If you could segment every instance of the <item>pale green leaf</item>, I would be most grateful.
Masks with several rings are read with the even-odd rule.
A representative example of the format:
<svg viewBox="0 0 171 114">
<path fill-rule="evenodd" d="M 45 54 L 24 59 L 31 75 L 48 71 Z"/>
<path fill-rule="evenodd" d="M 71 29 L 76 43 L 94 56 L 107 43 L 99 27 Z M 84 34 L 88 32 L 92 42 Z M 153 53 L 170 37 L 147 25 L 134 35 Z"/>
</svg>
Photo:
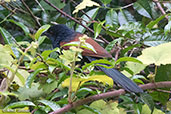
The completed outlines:
<svg viewBox="0 0 171 114">
<path fill-rule="evenodd" d="M 141 114 L 151 114 L 151 111 L 146 104 L 142 106 L 142 110 Z M 160 110 L 156 108 L 154 108 L 154 110 L 152 114 L 166 114 Z"/>
<path fill-rule="evenodd" d="M 10 66 L 12 63 L 13 59 L 11 55 L 10 54 L 11 52 L 4 46 L 0 44 L 0 68 L 2 68 L 1 65 L 2 64 Z"/>
<path fill-rule="evenodd" d="M 95 53 L 97 53 L 93 46 L 92 45 L 88 43 L 85 43 L 80 47 L 83 48 L 93 51 Z M 76 41 L 75 42 L 71 42 L 63 45 L 63 47 L 66 46 L 79 46 L 80 44 L 80 42 Z"/>
<path fill-rule="evenodd" d="M 38 29 L 38 30 L 35 35 L 35 39 L 41 41 L 38 39 L 40 38 L 38 37 L 43 38 L 39 36 L 41 36 L 41 34 L 46 31 L 50 28 L 50 25 L 44 25 L 42 26 Z"/>
<path fill-rule="evenodd" d="M 20 97 L 18 97 L 19 99 L 19 100 L 34 99 L 38 99 L 36 98 L 42 97 L 46 95 L 43 91 L 43 90 L 38 87 L 41 86 L 37 83 L 33 83 L 32 85 L 34 85 L 30 87 L 32 88 L 21 87 L 19 88 L 16 94 Z"/>
<path fill-rule="evenodd" d="M 139 73 L 140 73 L 140 71 L 144 70 L 146 66 L 147 65 L 141 64 L 143 63 L 132 62 L 128 61 L 127 63 L 126 61 L 126 66 L 125 67 L 130 69 L 131 70 L 133 74 L 131 74 L 124 70 L 122 73 L 127 76 L 130 77 Z"/>
<path fill-rule="evenodd" d="M 135 58 L 131 57 L 121 57 L 123 58 L 119 58 L 116 62 L 115 64 L 117 64 L 121 62 L 128 61 L 134 62 L 142 64 L 143 63 L 139 60 Z"/>
<path fill-rule="evenodd" d="M 99 6 L 101 6 L 99 4 L 91 0 L 83 0 L 80 4 L 76 6 L 74 12 L 73 10 L 73 14 L 78 12 L 78 11 L 86 8 L 86 7 Z"/>
<path fill-rule="evenodd" d="M 19 85 L 23 87 L 25 83 L 25 79 L 29 76 L 29 74 L 26 70 L 18 69 L 16 73 L 13 81 L 14 81 Z M 8 75 L 10 78 L 12 75 L 12 73 L 15 73 L 16 66 L 14 64 L 12 67 L 4 64 L 2 65 L 5 69 L 6 68 L 10 71 Z"/>
<path fill-rule="evenodd" d="M 168 101 L 166 105 L 167 105 L 167 110 L 171 111 L 171 101 Z"/>
<path fill-rule="evenodd" d="M 137 58 L 142 62 L 142 63 L 147 65 L 154 64 L 159 66 L 159 65 L 163 64 L 163 65 L 167 64 L 171 64 L 171 60 L 170 55 L 171 57 L 171 53 L 170 46 L 171 48 L 171 43 L 165 43 L 160 45 L 159 45 L 155 47 L 153 47 L 147 48 L 142 51 L 142 55 Z"/>
</svg>

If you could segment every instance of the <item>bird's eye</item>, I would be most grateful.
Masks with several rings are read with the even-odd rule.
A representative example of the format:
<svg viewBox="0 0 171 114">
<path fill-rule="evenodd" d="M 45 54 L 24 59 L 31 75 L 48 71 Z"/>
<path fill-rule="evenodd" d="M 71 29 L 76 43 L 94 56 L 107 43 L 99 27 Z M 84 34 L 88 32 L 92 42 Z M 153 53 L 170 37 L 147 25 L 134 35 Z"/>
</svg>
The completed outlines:
<svg viewBox="0 0 171 114">
<path fill-rule="evenodd" d="M 49 31 L 50 34 L 53 34 L 53 31 Z"/>
</svg>

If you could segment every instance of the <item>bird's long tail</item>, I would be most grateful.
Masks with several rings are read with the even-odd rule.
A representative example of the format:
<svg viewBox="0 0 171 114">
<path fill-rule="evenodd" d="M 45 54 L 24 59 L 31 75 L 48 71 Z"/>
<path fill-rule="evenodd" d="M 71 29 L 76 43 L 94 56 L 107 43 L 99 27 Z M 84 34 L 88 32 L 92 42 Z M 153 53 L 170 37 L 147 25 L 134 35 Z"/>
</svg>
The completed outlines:
<svg viewBox="0 0 171 114">
<path fill-rule="evenodd" d="M 117 70 L 112 68 L 110 69 L 105 68 L 100 66 L 96 66 L 96 68 L 102 71 L 107 75 L 113 79 L 115 83 L 119 84 L 121 86 L 126 90 L 130 92 L 138 93 L 142 93 L 143 91 L 140 87 L 127 77 L 121 73 Z M 97 59 L 95 58 L 86 56 L 89 61 L 93 61 Z"/>
</svg>

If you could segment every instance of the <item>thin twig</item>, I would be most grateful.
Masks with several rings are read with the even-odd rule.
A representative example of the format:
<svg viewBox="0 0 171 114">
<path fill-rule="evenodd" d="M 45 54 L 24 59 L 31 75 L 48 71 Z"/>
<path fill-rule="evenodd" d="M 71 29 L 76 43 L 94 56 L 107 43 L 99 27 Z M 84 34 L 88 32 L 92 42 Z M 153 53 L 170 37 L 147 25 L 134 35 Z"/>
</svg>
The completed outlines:
<svg viewBox="0 0 171 114">
<path fill-rule="evenodd" d="M 156 4 L 159 9 L 164 16 L 166 13 L 165 11 L 158 0 L 153 0 Z M 166 14 L 165 18 L 168 20 L 168 16 Z"/>
<path fill-rule="evenodd" d="M 18 7 L 11 5 L 13 4 L 7 3 L 11 8 L 16 9 L 16 11 L 18 11 L 22 13 L 25 13 L 30 14 L 24 10 L 20 8 L 16 8 Z"/>
<path fill-rule="evenodd" d="M 39 22 L 37 17 L 35 16 L 34 15 L 32 11 L 31 10 L 24 1 L 25 0 L 21 0 L 22 3 L 26 8 L 31 15 L 34 19 L 38 25 L 39 26 L 41 26 L 40 22 Z"/>
<path fill-rule="evenodd" d="M 43 12 L 45 12 L 44 8 L 42 6 L 39 2 L 38 0 L 35 0 L 38 5 L 39 5 Z"/>
<path fill-rule="evenodd" d="M 58 8 L 47 0 L 43 0 L 52 7 L 56 9 L 58 12 L 67 17 L 74 21 L 85 28 L 89 31 L 93 33 L 95 32 L 90 28 L 86 26 L 79 21 L 74 18 L 63 11 Z M 104 41 L 104 42 L 108 44 L 109 42 L 100 35 L 98 37 Z"/>
<path fill-rule="evenodd" d="M 11 11 L 11 13 L 6 16 L 0 23 L 0 24 L 7 20 L 7 18 L 13 15 L 14 14 L 15 14 L 16 9 L 15 9 Z"/>
</svg>

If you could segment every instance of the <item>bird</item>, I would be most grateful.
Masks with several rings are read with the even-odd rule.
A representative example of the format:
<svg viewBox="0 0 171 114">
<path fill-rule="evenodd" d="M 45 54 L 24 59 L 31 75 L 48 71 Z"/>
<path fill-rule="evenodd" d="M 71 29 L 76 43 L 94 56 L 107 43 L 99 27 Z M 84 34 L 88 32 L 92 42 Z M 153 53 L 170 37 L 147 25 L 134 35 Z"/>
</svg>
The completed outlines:
<svg viewBox="0 0 171 114">
<path fill-rule="evenodd" d="M 77 32 L 76 32 L 72 29 L 71 29 L 64 24 L 55 24 L 57 25 L 52 25 L 47 31 L 42 34 L 46 36 L 51 40 L 53 48 L 60 47 L 61 47 L 66 50 L 70 48 L 63 46 L 64 44 L 69 43 L 75 41 L 79 41 L 79 37 L 83 36 L 84 34 Z M 112 78 L 114 82 L 124 88 L 126 91 L 136 93 L 143 93 L 143 90 L 135 83 L 123 74 L 117 70 L 113 68 L 105 68 L 101 66 L 95 66 L 97 69 L 102 71 L 108 76 Z M 89 62 L 99 59 L 106 58 L 112 58 L 112 55 L 109 53 L 101 46 L 95 41 L 91 38 L 90 37 L 86 39 L 85 42 L 90 44 L 91 45 L 92 45 L 96 52 L 96 53 L 92 51 L 87 49 L 83 49 L 82 55 L 87 58 Z"/>
</svg>

